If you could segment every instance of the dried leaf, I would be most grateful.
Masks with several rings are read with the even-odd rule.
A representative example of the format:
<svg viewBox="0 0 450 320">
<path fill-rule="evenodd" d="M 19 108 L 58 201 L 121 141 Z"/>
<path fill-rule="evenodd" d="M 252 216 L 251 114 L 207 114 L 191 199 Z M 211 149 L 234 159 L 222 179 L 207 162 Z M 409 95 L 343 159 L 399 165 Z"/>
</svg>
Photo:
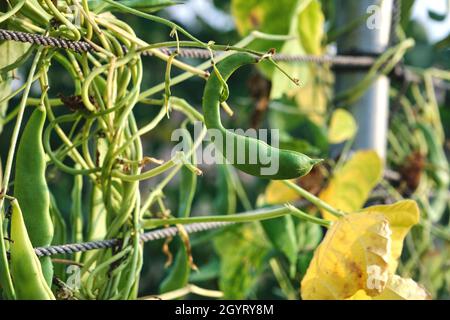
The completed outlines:
<svg viewBox="0 0 450 320">
<path fill-rule="evenodd" d="M 364 290 L 361 290 L 347 300 L 431 300 L 431 296 L 427 290 L 422 286 L 411 279 L 406 279 L 401 277 L 397 275 L 390 276 L 390 278 L 384 290 L 380 295 L 373 297 L 367 295 Z"/>
<path fill-rule="evenodd" d="M 382 205 L 372 206 L 361 211 L 360 214 L 369 214 L 377 215 L 381 214 L 384 215 L 388 222 L 392 231 L 392 235 L 391 257 L 389 261 L 389 270 L 393 275 L 398 265 L 398 260 L 400 257 L 402 251 L 404 239 L 411 228 L 413 226 L 419 222 L 420 215 L 418 206 L 416 202 L 412 200 L 405 200 L 389 205 Z"/>
<path fill-rule="evenodd" d="M 422 286 L 411 279 L 406 279 L 401 277 L 397 275 L 393 275 L 390 279 L 383 293 L 373 299 L 378 300 L 431 300 L 431 296 L 429 292 Z"/>
</svg>

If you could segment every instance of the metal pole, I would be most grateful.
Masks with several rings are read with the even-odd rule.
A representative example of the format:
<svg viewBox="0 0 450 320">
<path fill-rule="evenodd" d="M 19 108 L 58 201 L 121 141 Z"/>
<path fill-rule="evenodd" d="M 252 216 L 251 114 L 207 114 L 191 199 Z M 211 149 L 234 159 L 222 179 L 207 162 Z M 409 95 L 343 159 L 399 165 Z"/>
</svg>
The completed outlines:
<svg viewBox="0 0 450 320">
<path fill-rule="evenodd" d="M 393 0 L 337 0 L 337 27 L 343 27 L 356 19 L 369 15 L 354 29 L 337 39 L 337 54 L 366 55 L 377 55 L 383 52 L 388 47 L 391 24 L 391 17 L 393 6 Z M 388 120 L 389 88 L 389 79 L 385 76 L 379 76 L 361 98 L 350 106 L 348 106 L 357 121 L 359 129 L 354 145 L 354 149 L 374 149 L 384 160 L 386 155 Z M 336 70 L 336 92 L 344 91 L 354 86 L 365 76 L 368 70 Z"/>
</svg>

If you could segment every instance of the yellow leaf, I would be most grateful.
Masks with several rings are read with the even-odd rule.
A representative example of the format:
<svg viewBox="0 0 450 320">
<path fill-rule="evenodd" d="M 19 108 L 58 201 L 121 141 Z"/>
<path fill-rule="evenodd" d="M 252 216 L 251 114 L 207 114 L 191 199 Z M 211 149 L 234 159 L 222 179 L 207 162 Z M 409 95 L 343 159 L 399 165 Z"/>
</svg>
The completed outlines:
<svg viewBox="0 0 450 320">
<path fill-rule="evenodd" d="M 306 79 L 304 72 L 301 76 L 301 82 L 306 84 L 302 87 L 294 91 L 293 92 L 299 109 L 302 113 L 307 114 L 310 119 L 317 124 L 325 126 L 324 120 L 327 109 L 327 96 L 329 88 L 326 84 L 316 80 L 319 69 L 311 67 L 308 71 L 311 79 Z M 326 71 L 320 69 L 321 78 Z"/>
<path fill-rule="evenodd" d="M 348 300 L 372 300 L 372 297 L 368 296 L 365 292 L 364 290 L 358 290 L 354 295 L 347 299 Z"/>
<path fill-rule="evenodd" d="M 393 275 L 389 280 L 387 285 L 384 291 L 378 296 L 373 298 L 376 300 L 431 300 L 431 296 L 427 290 L 422 286 L 411 279 L 406 279 L 401 277 L 397 275 Z"/>
<path fill-rule="evenodd" d="M 422 286 L 411 279 L 406 279 L 401 277 L 397 275 L 392 275 L 389 279 L 385 289 L 380 295 L 373 297 L 367 295 L 364 290 L 361 290 L 347 300 L 430 300 L 431 296 L 427 290 Z"/>
<path fill-rule="evenodd" d="M 353 138 L 357 131 L 357 125 L 355 120 L 351 113 L 343 109 L 337 109 L 332 113 L 328 134 L 328 139 L 331 144 L 337 144 L 349 139 Z"/>
<path fill-rule="evenodd" d="M 388 280 L 388 265 L 390 254 L 391 242 L 390 237 L 391 233 L 387 219 L 381 214 L 368 214 L 353 213 L 345 216 L 336 221 L 328 231 L 324 239 L 315 252 L 306 274 L 301 283 L 301 294 L 303 299 L 345 299 L 351 297 L 360 290 L 364 290 L 368 295 L 373 296 L 379 294 L 383 291 Z"/>
<path fill-rule="evenodd" d="M 298 17 L 298 34 L 302 45 L 305 49 L 308 54 L 317 55 L 322 54 L 322 41 L 324 33 L 324 24 L 325 18 L 321 8 L 321 3 L 317 0 L 312 0 L 304 9 L 299 12 Z"/>
<path fill-rule="evenodd" d="M 280 181 L 278 180 L 272 180 L 266 188 L 265 193 L 265 200 L 266 204 L 283 204 L 287 202 L 295 201 L 295 200 L 299 199 L 298 193 L 293 190 Z M 291 181 L 295 183 L 292 179 Z"/>
<path fill-rule="evenodd" d="M 389 270 L 393 275 L 398 265 L 398 260 L 402 251 L 404 238 L 411 228 L 413 226 L 419 222 L 420 216 L 419 209 L 416 202 L 412 200 L 403 200 L 391 205 L 381 205 L 368 207 L 360 212 L 362 214 L 374 214 L 376 215 L 383 214 L 388 221 L 392 232 L 392 239 L 391 258 L 389 262 Z"/>
<path fill-rule="evenodd" d="M 371 191 L 376 185 L 382 177 L 383 166 L 381 160 L 375 151 L 371 150 L 359 151 L 354 154 L 351 159 L 335 172 L 327 187 L 320 193 L 319 198 L 328 203 L 333 207 L 341 210 L 345 212 L 354 212 L 362 208 L 368 197 Z M 323 210 L 321 211 L 324 218 L 332 221 L 336 219 L 334 216 Z"/>
</svg>

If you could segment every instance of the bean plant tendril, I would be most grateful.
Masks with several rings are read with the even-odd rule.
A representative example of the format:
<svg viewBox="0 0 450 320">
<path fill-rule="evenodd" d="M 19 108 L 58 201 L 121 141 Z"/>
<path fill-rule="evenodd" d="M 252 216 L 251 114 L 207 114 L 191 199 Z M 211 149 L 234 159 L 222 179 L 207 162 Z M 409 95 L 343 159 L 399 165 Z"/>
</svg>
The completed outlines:
<svg viewBox="0 0 450 320">
<path fill-rule="evenodd" d="M 336 56 L 325 54 L 291 54 L 273 49 L 259 50 L 261 43 L 285 46 L 299 41 L 291 35 L 277 35 L 254 31 L 235 44 L 217 43 L 200 39 L 181 26 L 152 12 L 176 2 L 89 0 L 10 0 L 0 7 L 0 42 L 17 49 L 14 59 L 0 68 L 0 134 L 7 151 L 4 163 L 0 162 L 0 298 L 15 299 L 62 299 L 65 289 L 73 299 L 137 299 L 144 261 L 144 243 L 161 240 L 160 248 L 166 256 L 170 274 L 161 285 L 161 294 L 183 287 L 202 293 L 209 293 L 188 283 L 190 271 L 196 269 L 194 243 L 229 236 L 251 225 L 266 233 L 255 246 L 264 247 L 263 241 L 272 241 L 284 258 L 270 258 L 278 282 L 297 273 L 297 255 L 301 250 L 272 239 L 268 227 L 272 222 L 283 221 L 283 236 L 295 238 L 297 230 L 313 225 L 317 233 L 333 228 L 353 217 L 349 210 L 342 210 L 299 182 L 300 177 L 317 174 L 335 164 L 313 147 L 286 143 L 277 149 L 258 139 L 234 133 L 222 124 L 221 111 L 238 114 L 229 99 L 228 79 L 245 65 L 268 74 L 275 72 L 296 89 L 301 83 L 286 65 L 329 71 L 330 67 L 363 70 L 366 74 L 355 87 L 330 99 L 338 106 L 345 106 L 360 98 L 378 76 L 392 74 L 415 41 L 398 34 L 392 46 L 379 56 Z M 224 164 L 209 166 L 221 185 L 216 199 L 221 211 L 193 206 L 198 199 L 203 167 L 199 167 L 197 154 L 211 129 L 218 131 L 218 137 L 245 145 L 243 154 L 250 157 L 252 150 L 269 153 L 270 158 L 279 158 L 281 168 L 276 173 L 264 174 L 261 162 L 237 164 L 240 150 L 217 152 Z M 439 189 L 431 205 L 434 220 L 420 225 L 442 238 L 448 237 L 447 231 L 434 226 L 445 210 L 449 180 L 444 167 L 447 163 L 440 145 L 429 143 L 430 161 L 439 166 L 432 176 Z M 293 199 L 271 204 L 267 198 L 252 201 L 241 174 L 269 186 L 276 181 Z M 181 131 L 185 148 L 172 153 L 148 154 L 149 145 L 153 148 L 153 137 L 167 137 L 167 126 Z M 156 26 L 163 29 L 164 41 L 153 43 L 133 29 L 121 16 L 134 16 L 151 29 Z M 192 77 L 205 88 L 197 93 L 201 106 L 194 105 L 174 92 Z M 438 71 L 423 75 L 420 70 L 407 69 L 427 85 L 427 104 L 434 104 L 433 78 L 445 79 L 449 74 Z M 79 267 L 79 284 L 76 288 L 67 286 L 66 264 Z M 56 70 L 71 92 L 57 92 L 55 78 L 49 76 Z M 414 123 L 414 128 L 431 142 L 433 128 Z M 160 75 L 148 69 L 147 59 L 162 65 Z M 168 193 L 176 185 L 179 203 L 169 203 Z M 59 194 L 66 194 L 70 205 L 63 206 Z M 290 266 L 290 275 L 283 274 L 287 260 Z M 24 80 L 16 86 L 10 85 L 14 78 Z M 284 95 L 279 101 L 298 99 Z M 57 178 L 66 181 L 55 188 Z M 402 147 L 391 138 L 400 154 Z M 268 97 L 257 98 L 262 106 Z M 141 122 L 141 113 L 151 120 Z M 1 92 L 4 83 L 9 85 L 5 93 Z M 146 87 L 150 76 L 154 86 Z M 9 143 L 4 143 L 6 134 L 10 134 Z M 308 255 L 314 248 L 303 248 Z M 220 141 L 214 140 L 211 145 L 219 146 Z M 439 142 L 445 141 L 443 130 Z M 281 287 L 291 291 L 290 284 Z M 409 103 L 401 101 L 405 110 Z M 195 66 L 197 59 L 205 60 Z M 13 129 L 2 131 L 7 125 Z M 331 180 L 333 172 L 325 176 Z"/>
</svg>

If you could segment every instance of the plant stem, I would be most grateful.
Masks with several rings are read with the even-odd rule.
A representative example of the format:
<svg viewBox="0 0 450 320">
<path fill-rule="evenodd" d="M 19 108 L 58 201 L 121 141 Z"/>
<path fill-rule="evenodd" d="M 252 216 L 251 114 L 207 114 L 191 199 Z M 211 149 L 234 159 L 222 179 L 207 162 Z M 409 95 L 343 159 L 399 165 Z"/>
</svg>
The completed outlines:
<svg viewBox="0 0 450 320">
<path fill-rule="evenodd" d="M 338 218 L 344 216 L 345 213 L 340 210 L 334 208 L 327 203 L 302 188 L 294 183 L 288 180 L 283 180 L 282 182 L 287 186 L 294 190 L 304 198 L 316 206 L 325 210 L 332 214 Z"/>
<path fill-rule="evenodd" d="M 228 215 L 204 216 L 199 216 L 184 218 L 155 219 L 150 219 L 142 221 L 142 227 L 145 229 L 149 229 L 158 227 L 166 225 L 183 224 L 206 222 L 250 222 L 271 219 L 280 217 L 291 213 L 291 210 L 285 207 L 277 207 L 269 209 L 264 209 L 256 210 L 238 214 Z"/>
<path fill-rule="evenodd" d="M 315 217 L 308 214 L 291 205 L 292 204 L 286 204 L 285 207 L 290 210 L 291 214 L 296 217 L 310 222 L 316 224 L 321 225 L 325 227 L 330 227 L 332 223 L 330 221 Z"/>
<path fill-rule="evenodd" d="M 293 287 L 287 275 L 284 271 L 279 262 L 276 258 L 272 258 L 269 262 L 270 266 L 275 277 L 281 289 L 285 295 L 288 300 L 297 300 L 298 296 L 298 295 L 296 291 Z"/>
</svg>

